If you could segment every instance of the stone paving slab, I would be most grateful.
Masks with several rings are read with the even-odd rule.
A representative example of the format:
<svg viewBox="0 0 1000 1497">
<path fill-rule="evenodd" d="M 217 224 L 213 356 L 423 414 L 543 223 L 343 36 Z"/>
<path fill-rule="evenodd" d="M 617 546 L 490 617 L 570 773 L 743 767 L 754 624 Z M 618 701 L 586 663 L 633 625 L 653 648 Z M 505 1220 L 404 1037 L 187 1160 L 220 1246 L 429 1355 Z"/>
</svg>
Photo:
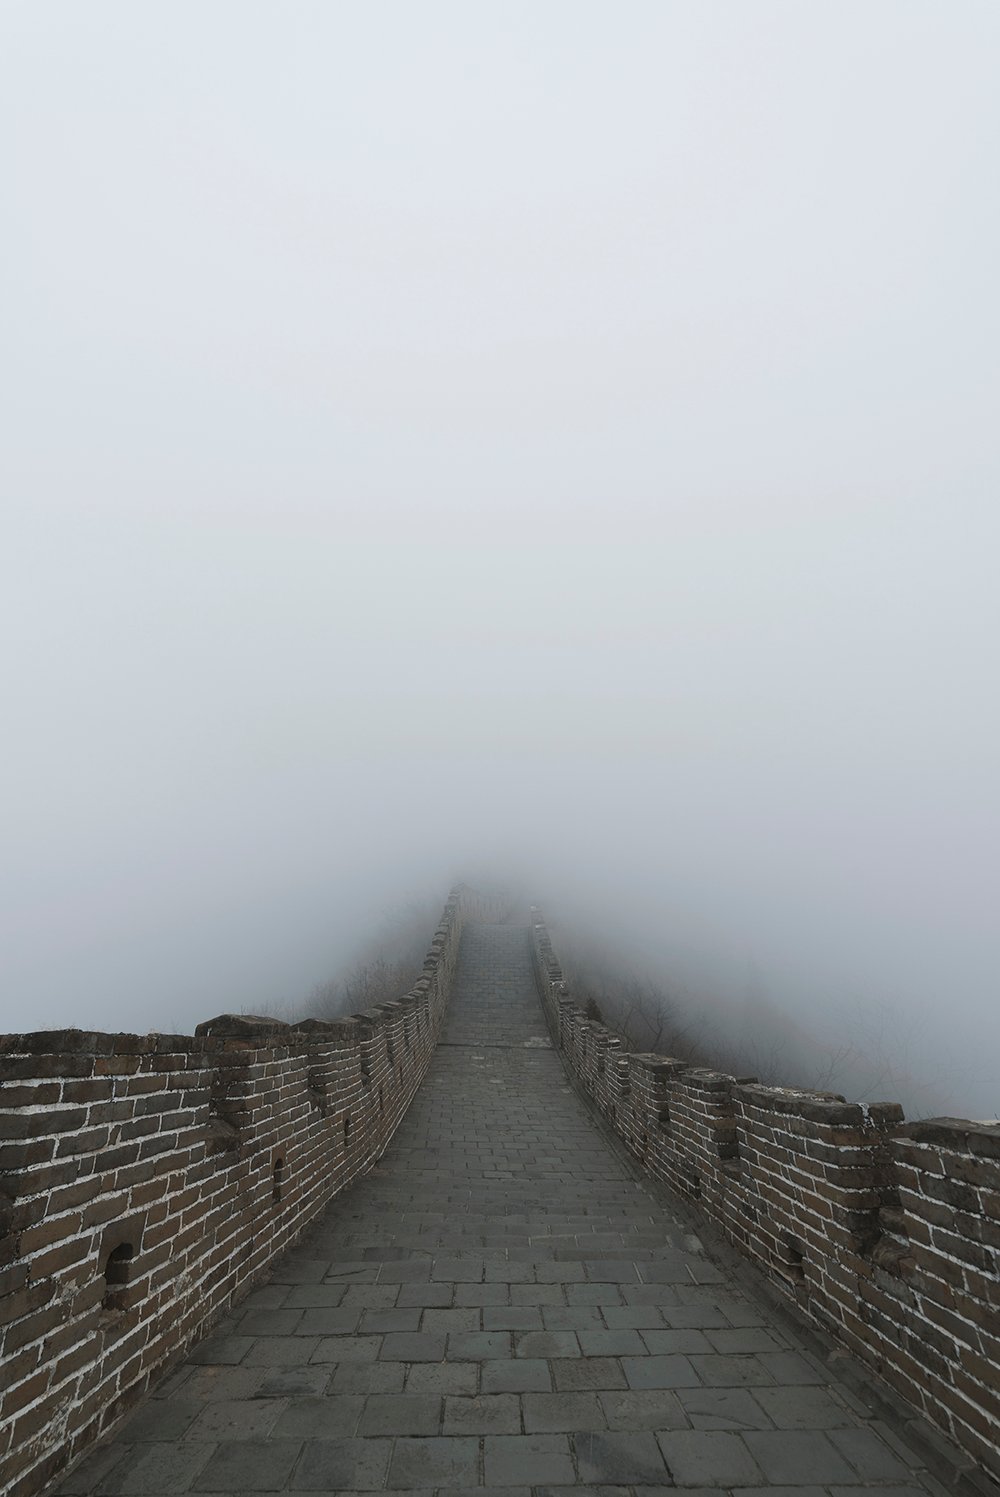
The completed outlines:
<svg viewBox="0 0 1000 1497">
<path fill-rule="evenodd" d="M 578 1098 L 549 1043 L 532 978 L 526 928 L 479 925 L 466 930 L 446 1029 L 428 1076 L 383 1161 L 331 1205 L 238 1308 L 160 1384 L 151 1398 L 53 1490 L 61 1497 L 164 1497 L 177 1493 L 396 1493 L 400 1497 L 645 1497 L 776 1494 L 786 1497 L 941 1497 L 943 1490 L 904 1441 L 874 1418 L 801 1337 L 708 1255 L 658 1194 L 631 1173 Z"/>
</svg>

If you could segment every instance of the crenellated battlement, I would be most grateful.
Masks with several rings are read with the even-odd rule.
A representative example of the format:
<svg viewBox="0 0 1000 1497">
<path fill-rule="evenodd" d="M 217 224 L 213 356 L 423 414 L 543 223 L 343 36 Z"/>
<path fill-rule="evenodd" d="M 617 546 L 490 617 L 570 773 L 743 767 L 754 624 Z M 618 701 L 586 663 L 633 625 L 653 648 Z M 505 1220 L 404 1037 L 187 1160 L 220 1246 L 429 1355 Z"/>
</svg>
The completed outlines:
<svg viewBox="0 0 1000 1497">
<path fill-rule="evenodd" d="M 161 1372 L 237 1301 L 330 1199 L 380 1159 L 424 1076 L 437 1040 L 453 978 L 463 923 L 492 914 L 490 902 L 463 887 L 450 895 L 418 981 L 405 997 L 333 1023 L 310 1019 L 292 1026 L 275 1019 L 224 1014 L 199 1026 L 193 1036 L 108 1034 L 71 1030 L 0 1036 L 0 1322 L 4 1389 L 0 1449 L 0 1492 L 32 1494 L 115 1422 Z"/>
<path fill-rule="evenodd" d="M 645 1169 L 700 1209 L 814 1320 L 868 1364 L 907 1401 L 988 1469 L 1000 1474 L 1000 1125 L 945 1118 L 907 1124 L 898 1103 L 855 1104 L 835 1094 L 766 1086 L 657 1055 L 623 1053 L 621 1038 L 588 1017 L 567 989 L 544 919 L 536 908 L 531 919 L 536 977 L 551 1033 L 584 1090 Z"/>
</svg>

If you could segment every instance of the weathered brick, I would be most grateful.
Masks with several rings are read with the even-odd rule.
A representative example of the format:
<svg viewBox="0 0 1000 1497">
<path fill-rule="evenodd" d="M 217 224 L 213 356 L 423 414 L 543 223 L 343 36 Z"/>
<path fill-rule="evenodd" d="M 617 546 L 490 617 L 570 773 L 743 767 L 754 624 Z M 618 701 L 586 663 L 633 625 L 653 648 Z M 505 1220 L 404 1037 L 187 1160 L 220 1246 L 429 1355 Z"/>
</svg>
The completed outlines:
<svg viewBox="0 0 1000 1497">
<path fill-rule="evenodd" d="M 8 1383 L 3 1396 L 4 1419 L 11 1419 L 21 1410 L 42 1397 L 54 1379 L 53 1369 L 49 1362 L 29 1377 L 16 1384 Z"/>
<path fill-rule="evenodd" d="M 111 1097 L 112 1083 L 108 1078 L 98 1077 L 85 1079 L 73 1079 L 65 1081 L 62 1088 L 62 1101 L 69 1103 L 91 1103 Z"/>
<path fill-rule="evenodd" d="M 89 1257 L 92 1249 L 89 1239 L 73 1239 L 62 1242 L 51 1248 L 40 1252 L 31 1261 L 30 1270 L 33 1280 L 39 1281 L 79 1265 L 81 1261 Z"/>
<path fill-rule="evenodd" d="M 19 1109 L 6 1113 L 0 1113 L 0 1138 L 16 1140 L 26 1140 L 79 1130 L 86 1121 L 85 1109 L 52 1107 L 38 1113 L 23 1111 Z"/>
<path fill-rule="evenodd" d="M 62 1158 L 96 1152 L 103 1150 L 108 1141 L 108 1128 L 92 1128 L 82 1132 L 63 1135 L 56 1143 L 56 1158 Z"/>
<path fill-rule="evenodd" d="M 57 1304 L 42 1307 L 25 1315 L 7 1327 L 4 1341 L 5 1353 L 10 1354 L 43 1338 L 64 1320 L 67 1312 L 64 1306 Z"/>
<path fill-rule="evenodd" d="M 4 1061 L 4 1076 L 7 1081 L 89 1076 L 95 1067 L 93 1056 L 54 1052 L 38 1055 L 8 1055 Z"/>
<path fill-rule="evenodd" d="M 78 1211 L 47 1218 L 38 1225 L 22 1231 L 19 1238 L 19 1251 L 24 1257 L 52 1244 L 76 1237 L 81 1229 L 81 1215 Z"/>
</svg>

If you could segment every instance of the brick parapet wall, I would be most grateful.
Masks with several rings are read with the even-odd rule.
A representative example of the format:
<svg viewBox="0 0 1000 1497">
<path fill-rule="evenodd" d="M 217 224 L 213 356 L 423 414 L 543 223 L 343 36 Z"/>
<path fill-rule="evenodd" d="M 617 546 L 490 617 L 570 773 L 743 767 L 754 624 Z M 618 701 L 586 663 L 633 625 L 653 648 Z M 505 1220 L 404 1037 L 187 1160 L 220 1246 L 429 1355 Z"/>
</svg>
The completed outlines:
<svg viewBox="0 0 1000 1497">
<path fill-rule="evenodd" d="M 408 996 L 337 1022 L 303 1021 L 301 1025 L 228 1015 L 199 1026 L 194 1036 L 102 1034 L 70 1031 L 0 1036 L 0 1385 L 3 1389 L 3 1421 L 0 1427 L 0 1491 L 18 1497 L 36 1493 L 118 1419 L 160 1372 L 251 1286 L 331 1198 L 380 1158 L 427 1070 L 447 1004 L 464 920 L 494 916 L 490 904 L 464 888 L 450 896 L 419 979 Z"/>
<path fill-rule="evenodd" d="M 620 1038 L 588 1017 L 569 992 L 543 919 L 536 909 L 532 917 L 534 968 L 550 1030 L 583 1088 L 648 1172 L 702 1210 L 815 1321 L 876 1370 L 887 1383 L 988 1472 L 1000 1473 L 1000 1125 L 951 1119 L 907 1123 L 895 1102 L 864 1106 L 829 1093 L 770 1087 L 656 1055 L 622 1053 Z"/>
</svg>

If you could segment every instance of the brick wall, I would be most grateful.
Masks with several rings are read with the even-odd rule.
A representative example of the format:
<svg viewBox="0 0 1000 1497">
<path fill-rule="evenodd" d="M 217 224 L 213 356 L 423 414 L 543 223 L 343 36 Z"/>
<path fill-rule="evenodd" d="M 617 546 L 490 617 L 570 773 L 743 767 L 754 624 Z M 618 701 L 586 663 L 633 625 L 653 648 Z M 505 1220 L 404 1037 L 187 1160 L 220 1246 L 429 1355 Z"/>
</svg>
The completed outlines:
<svg viewBox="0 0 1000 1497">
<path fill-rule="evenodd" d="M 832 1094 L 765 1086 L 656 1055 L 623 1054 L 619 1038 L 587 1017 L 569 994 L 540 913 L 533 912 L 533 950 L 540 995 L 552 1034 L 586 1092 L 649 1172 L 703 1210 L 815 1320 L 879 1373 L 884 1380 L 987 1470 L 1000 1476 L 1000 1125 L 942 1118 L 908 1124 L 894 1102 L 862 1107 Z"/>
<path fill-rule="evenodd" d="M 47 1031 L 0 1037 L 0 1389 L 0 1492 L 29 1497 L 115 1422 L 162 1368 L 182 1352 L 248 1288 L 330 1198 L 379 1159 L 426 1072 L 447 1003 L 464 920 L 494 913 L 464 888 L 450 896 L 419 980 L 406 997 L 332 1024 L 310 1019 L 300 1024 L 226 1016 L 199 1026 L 194 1037 Z"/>
</svg>

